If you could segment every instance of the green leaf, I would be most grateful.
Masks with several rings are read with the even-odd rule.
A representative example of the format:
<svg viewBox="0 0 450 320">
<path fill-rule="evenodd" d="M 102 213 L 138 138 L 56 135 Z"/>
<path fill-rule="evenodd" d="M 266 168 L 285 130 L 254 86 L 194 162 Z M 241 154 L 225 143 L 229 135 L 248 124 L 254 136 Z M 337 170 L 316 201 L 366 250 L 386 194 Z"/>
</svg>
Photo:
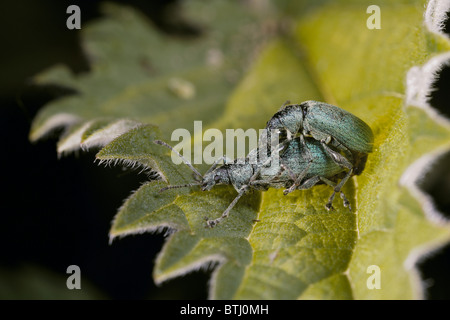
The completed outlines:
<svg viewBox="0 0 450 320">
<path fill-rule="evenodd" d="M 328 215 L 322 206 L 326 193 L 319 189 L 303 191 L 290 204 L 279 190 L 264 193 L 258 219 L 262 221 L 255 226 L 249 240 L 255 250 L 253 260 L 237 293 L 237 298 L 336 298 L 340 295 L 357 299 L 406 299 L 420 296 L 420 289 L 411 287 L 412 270 L 404 271 L 404 263 L 415 247 L 424 246 L 432 247 L 449 240 L 448 226 L 436 226 L 426 219 L 417 201 L 404 199 L 409 196 L 407 189 L 397 187 L 399 179 L 408 166 L 420 156 L 437 148 L 449 149 L 449 126 L 439 126 L 421 110 L 404 107 L 405 77 L 409 69 L 416 65 L 421 65 L 443 48 L 449 49 L 448 41 L 426 31 L 420 26 L 422 14 L 420 6 L 408 5 L 382 6 L 383 26 L 381 30 L 355 29 L 354 22 L 362 19 L 361 14 L 366 6 L 358 5 L 329 4 L 299 21 L 294 34 L 296 44 L 279 45 L 289 52 L 295 46 L 302 52 L 325 99 L 343 107 L 364 119 L 373 128 L 376 138 L 374 151 L 363 174 L 356 178 L 358 188 L 348 185 L 354 192 L 358 210 L 356 215 L 346 213 L 343 207 Z M 368 276 L 367 268 L 374 264 L 380 266 L 383 288 L 371 291 L 367 285 Z M 285 277 L 301 280 L 284 282 L 277 287 L 273 285 L 274 268 Z M 334 294 L 324 294 L 338 278 Z M 289 223 L 292 231 L 285 235 L 284 223 Z M 273 224 L 278 224 L 279 232 L 273 232 Z M 260 66 L 271 65 L 270 60 L 265 60 Z M 269 295 L 265 287 L 273 288 Z M 411 25 L 411 21 L 417 21 L 417 25 Z M 264 88 L 258 93 L 263 96 Z"/>
<path fill-rule="evenodd" d="M 139 232 L 168 230 L 169 236 L 157 259 L 153 275 L 157 284 L 200 268 L 213 268 L 209 297 L 224 299 L 408 299 L 422 297 L 423 291 L 414 265 L 420 257 L 448 242 L 450 237 L 449 223 L 441 220 L 429 199 L 417 186 L 417 181 L 438 156 L 450 149 L 450 124 L 433 110 L 428 99 L 440 69 L 450 61 L 450 41 L 442 32 L 442 20 L 449 9 L 445 1 L 378 1 L 381 12 L 381 29 L 369 29 L 366 25 L 369 0 L 302 2 L 287 14 L 287 1 L 276 2 L 280 10 L 259 8 L 258 14 L 230 2 L 216 2 L 204 7 L 197 1 L 186 1 L 186 12 L 211 28 L 210 32 L 194 42 L 169 39 L 151 29 L 139 14 L 128 8 L 106 6 L 110 16 L 86 29 L 85 40 L 93 59 L 93 70 L 89 75 L 74 77 L 59 67 L 36 78 L 43 83 L 55 82 L 77 89 L 81 94 L 58 101 L 46 107 L 35 121 L 30 138 L 38 138 L 56 126 L 65 124 L 69 129 L 59 144 L 59 152 L 66 152 L 79 147 L 104 146 L 97 156 L 100 161 L 115 162 L 155 171 L 161 179 L 144 184 L 127 199 L 116 216 L 110 234 L 111 238 Z M 174 165 L 167 149 L 152 142 L 157 139 L 166 138 L 174 128 L 191 128 L 193 120 L 203 120 L 203 128 L 236 129 L 261 128 L 287 99 L 293 102 L 320 100 L 337 105 L 351 112 L 369 124 L 375 135 L 374 151 L 370 154 L 364 172 L 347 183 L 343 190 L 356 212 L 350 212 L 336 198 L 335 211 L 327 212 L 324 205 L 333 189 L 324 185 L 284 196 L 281 189 L 252 193 L 241 198 L 227 219 L 213 229 L 206 229 L 204 219 L 219 217 L 237 194 L 231 186 L 218 186 L 205 193 L 195 188 L 175 189 L 159 192 L 166 184 L 176 185 L 193 182 L 192 171 L 185 165 Z M 263 30 L 270 18 L 283 20 L 288 31 L 266 44 L 266 37 L 254 36 L 255 42 L 247 41 L 251 30 Z M 223 64 L 211 66 L 204 60 L 211 48 L 218 48 Z M 249 52 L 263 43 L 263 48 L 241 79 L 239 72 L 251 56 Z M 373 265 L 379 270 L 380 288 L 371 288 Z M 142 59 L 159 69 L 148 75 L 148 68 L 142 68 Z"/>
<path fill-rule="evenodd" d="M 102 147 L 130 127 L 126 127 L 115 134 L 107 131 L 108 125 L 122 118 L 158 125 L 163 134 L 169 135 L 175 128 L 190 128 L 199 115 L 205 124 L 219 117 L 223 109 L 225 101 L 252 57 L 256 45 L 269 36 L 257 29 L 257 22 L 262 19 L 262 15 L 222 1 L 216 1 L 210 6 L 201 5 L 201 1 L 188 1 L 183 6 L 183 13 L 199 26 L 215 26 L 214 30 L 204 30 L 200 38 L 185 41 L 165 35 L 152 26 L 144 16 L 131 8 L 108 3 L 102 6 L 105 17 L 83 28 L 83 45 L 92 65 L 92 71 L 86 74 L 74 75 L 64 66 L 56 66 L 34 78 L 37 84 L 55 84 L 72 88 L 78 93 L 48 104 L 37 116 L 31 128 L 30 139 L 37 140 L 58 127 L 70 128 L 58 148 L 59 153 L 75 151 L 94 131 Z M 239 33 L 235 32 L 238 25 L 243 31 Z"/>
</svg>

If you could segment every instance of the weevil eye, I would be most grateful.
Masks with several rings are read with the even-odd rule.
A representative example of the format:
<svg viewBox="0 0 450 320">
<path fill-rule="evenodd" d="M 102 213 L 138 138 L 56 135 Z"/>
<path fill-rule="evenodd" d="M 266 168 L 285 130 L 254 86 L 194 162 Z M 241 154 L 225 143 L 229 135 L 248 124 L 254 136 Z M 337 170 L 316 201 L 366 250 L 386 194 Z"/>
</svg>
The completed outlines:
<svg viewBox="0 0 450 320">
<path fill-rule="evenodd" d="M 214 178 L 214 179 L 216 183 L 220 181 L 220 176 L 219 175 L 215 175 Z"/>
</svg>

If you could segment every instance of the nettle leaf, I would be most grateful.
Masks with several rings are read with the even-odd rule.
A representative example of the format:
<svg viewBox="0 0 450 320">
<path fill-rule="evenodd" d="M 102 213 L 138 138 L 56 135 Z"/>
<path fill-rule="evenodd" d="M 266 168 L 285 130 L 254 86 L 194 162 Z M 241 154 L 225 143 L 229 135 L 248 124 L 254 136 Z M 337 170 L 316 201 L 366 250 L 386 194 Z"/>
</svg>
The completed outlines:
<svg viewBox="0 0 450 320">
<path fill-rule="evenodd" d="M 448 1 L 378 1 L 381 29 L 370 29 L 366 23 L 371 14 L 368 8 L 373 3 L 363 0 L 343 1 L 301 2 L 292 7 L 287 1 L 276 2 L 277 9 L 259 10 L 259 15 L 236 4 L 215 1 L 206 6 L 196 1 L 186 1 L 184 10 L 210 28 L 207 34 L 192 42 L 169 38 L 150 28 L 141 15 L 130 9 L 109 5 L 105 7 L 110 16 L 85 29 L 84 40 L 94 66 L 89 74 L 76 77 L 60 66 L 36 78 L 42 83 L 57 83 L 76 89 L 81 94 L 51 103 L 36 117 L 30 137 L 37 140 L 55 127 L 65 126 L 68 130 L 59 143 L 59 152 L 64 153 L 80 148 L 103 147 L 97 155 L 98 160 L 135 166 L 151 171 L 152 180 L 142 186 L 126 200 L 116 216 L 110 233 L 111 239 L 139 232 L 168 230 L 169 236 L 156 261 L 154 279 L 157 284 L 200 268 L 214 268 L 210 285 L 210 298 L 263 299 L 407 299 L 423 297 L 423 289 L 415 265 L 420 258 L 447 243 L 450 238 L 450 225 L 435 208 L 431 199 L 418 186 L 418 182 L 439 156 L 450 150 L 450 123 L 435 111 L 429 101 L 440 71 L 450 63 L 450 41 L 442 29 L 450 7 Z M 287 99 L 293 102 L 320 100 L 340 106 L 370 124 L 375 136 L 374 152 L 370 154 L 364 172 L 347 183 L 344 191 L 355 211 L 350 213 L 336 198 L 334 211 L 328 213 L 324 206 L 332 190 L 325 185 L 283 196 L 282 190 L 271 189 L 262 193 L 256 192 L 242 197 L 227 219 L 213 229 L 206 229 L 204 219 L 219 217 L 237 194 L 231 186 L 216 187 L 207 193 L 194 188 L 159 191 L 164 185 L 192 183 L 192 172 L 184 165 L 174 165 L 169 150 L 152 142 L 166 136 L 175 128 L 191 128 L 193 120 L 203 120 L 204 128 L 233 129 L 263 128 L 266 122 Z M 282 20 L 286 33 L 265 45 L 241 79 L 239 72 L 248 63 L 251 52 L 267 38 L 251 32 L 265 30 L 267 21 Z"/>
<path fill-rule="evenodd" d="M 182 8 L 182 12 L 199 26 L 214 26 L 214 29 L 207 29 L 197 38 L 185 40 L 163 34 L 140 13 L 130 8 L 107 3 L 101 7 L 106 17 L 83 27 L 83 45 L 91 64 L 91 70 L 88 74 L 74 75 L 64 66 L 56 66 L 34 78 L 37 84 L 56 84 L 71 88 L 78 93 L 48 104 L 37 116 L 31 128 L 30 139 L 37 140 L 58 127 L 67 128 L 66 132 L 58 147 L 58 153 L 70 152 L 82 147 L 103 146 L 135 126 L 134 122 L 156 124 L 167 137 L 175 128 L 189 128 L 200 116 L 205 125 L 220 116 L 228 96 L 254 55 L 256 47 L 271 37 L 259 28 L 265 12 L 256 12 L 241 6 L 219 1 L 207 6 L 198 1 L 187 1 Z M 96 139 L 95 145 L 88 139 Z"/>
</svg>

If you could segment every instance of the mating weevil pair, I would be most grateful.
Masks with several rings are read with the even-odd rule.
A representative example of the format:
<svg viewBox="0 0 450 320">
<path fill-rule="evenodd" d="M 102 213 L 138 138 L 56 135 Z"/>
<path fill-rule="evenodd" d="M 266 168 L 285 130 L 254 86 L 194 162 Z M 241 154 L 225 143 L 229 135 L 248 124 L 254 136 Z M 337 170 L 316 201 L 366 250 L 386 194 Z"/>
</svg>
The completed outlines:
<svg viewBox="0 0 450 320">
<path fill-rule="evenodd" d="M 317 184 L 326 184 L 334 188 L 325 208 L 330 211 L 336 193 L 340 193 L 346 207 L 351 210 L 349 202 L 341 190 L 351 176 L 358 175 L 363 171 L 367 158 L 368 153 L 372 152 L 373 140 L 373 132 L 367 124 L 352 114 L 338 107 L 321 102 L 313 101 L 307 101 L 300 104 L 291 104 L 285 103 L 282 107 L 268 122 L 266 128 L 266 137 L 260 140 L 259 147 L 251 151 L 244 161 L 236 161 L 218 166 L 219 158 L 203 176 L 194 167 L 169 145 L 159 140 L 154 142 L 163 145 L 177 153 L 196 175 L 196 181 L 189 184 L 164 187 L 161 191 L 173 188 L 200 186 L 203 191 L 210 190 L 214 185 L 223 184 L 233 185 L 238 194 L 219 218 L 206 220 L 207 227 L 212 228 L 226 218 L 239 199 L 250 190 L 266 190 L 270 188 L 284 188 L 285 195 L 295 190 L 308 189 Z M 278 142 L 276 148 L 266 155 L 268 143 L 273 141 L 271 133 L 278 132 L 281 137 Z M 249 161 L 252 157 L 258 159 L 255 164 Z"/>
</svg>

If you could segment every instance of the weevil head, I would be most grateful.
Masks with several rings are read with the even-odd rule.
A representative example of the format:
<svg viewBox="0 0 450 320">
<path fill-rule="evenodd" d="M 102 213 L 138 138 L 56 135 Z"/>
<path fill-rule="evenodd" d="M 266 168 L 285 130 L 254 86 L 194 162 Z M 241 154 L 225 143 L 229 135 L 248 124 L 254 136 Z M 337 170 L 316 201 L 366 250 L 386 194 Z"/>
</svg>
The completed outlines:
<svg viewBox="0 0 450 320">
<path fill-rule="evenodd" d="M 354 152 L 353 156 L 355 160 L 354 161 L 354 175 L 360 175 L 364 169 L 365 167 L 366 161 L 367 163 L 368 154 Z"/>
<path fill-rule="evenodd" d="M 266 127 L 266 128 L 271 129 L 276 129 L 283 128 L 283 125 L 280 120 L 278 116 L 276 115 L 275 115 L 267 122 Z"/>
<path fill-rule="evenodd" d="M 276 113 L 274 115 L 267 123 L 266 129 L 280 129 L 280 136 L 282 139 L 284 134 L 295 134 L 300 131 L 303 127 L 303 120 L 308 108 L 307 104 L 303 103 L 299 105 L 297 104 L 287 105 Z"/>
<path fill-rule="evenodd" d="M 222 165 L 224 166 L 219 167 L 212 171 L 204 175 L 201 185 L 203 191 L 207 191 L 211 190 L 214 185 L 221 184 L 230 184 L 230 180 L 228 172 L 228 166 L 226 165 Z"/>
</svg>

